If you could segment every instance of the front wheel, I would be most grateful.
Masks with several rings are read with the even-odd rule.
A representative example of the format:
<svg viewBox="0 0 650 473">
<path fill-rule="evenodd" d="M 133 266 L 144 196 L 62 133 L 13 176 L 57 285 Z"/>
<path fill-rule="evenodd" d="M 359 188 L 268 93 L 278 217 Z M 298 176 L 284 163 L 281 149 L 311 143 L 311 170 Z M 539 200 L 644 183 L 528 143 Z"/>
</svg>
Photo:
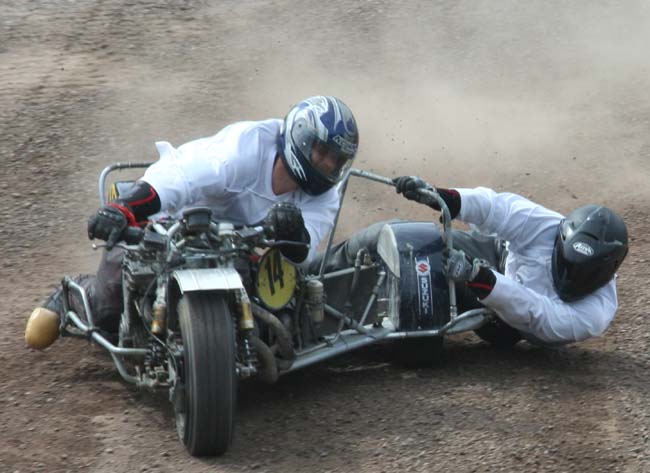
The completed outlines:
<svg viewBox="0 0 650 473">
<path fill-rule="evenodd" d="M 212 293 L 189 293 L 184 294 L 178 305 L 178 314 L 183 346 L 181 377 L 181 385 L 177 387 L 180 397 L 174 403 L 177 430 L 181 440 L 192 456 L 210 456 L 223 454 L 231 444 L 234 427 L 234 413 L 236 405 L 237 379 L 235 367 L 235 336 L 233 322 L 228 305 L 223 295 L 216 295 Z"/>
</svg>

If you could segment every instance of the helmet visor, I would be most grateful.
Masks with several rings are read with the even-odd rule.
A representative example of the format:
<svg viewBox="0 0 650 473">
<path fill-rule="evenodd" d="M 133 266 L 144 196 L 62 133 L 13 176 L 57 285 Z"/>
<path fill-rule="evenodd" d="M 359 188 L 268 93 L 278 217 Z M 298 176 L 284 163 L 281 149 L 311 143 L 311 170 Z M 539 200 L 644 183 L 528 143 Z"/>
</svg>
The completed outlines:
<svg viewBox="0 0 650 473">
<path fill-rule="evenodd" d="M 553 255 L 554 259 L 553 263 L 555 272 L 554 277 L 555 286 L 561 298 L 566 301 L 574 301 L 587 295 L 604 285 L 613 277 L 615 269 L 609 260 L 601 261 L 572 261 L 565 257 L 561 248 L 557 248 Z"/>
<path fill-rule="evenodd" d="M 310 158 L 311 164 L 316 171 L 331 182 L 336 183 L 340 181 L 347 173 L 352 163 L 352 156 L 342 152 L 336 147 L 316 139 L 312 147 Z"/>
<path fill-rule="evenodd" d="M 581 267 L 566 260 L 562 254 L 561 249 L 555 251 L 554 257 L 555 275 L 554 280 L 557 292 L 564 301 L 573 301 L 583 296 L 588 292 L 585 287 L 585 283 L 588 278 L 589 274 L 582 274 Z"/>
<path fill-rule="evenodd" d="M 306 122 L 295 124 L 291 131 L 293 141 L 299 149 L 300 153 L 308 160 L 314 170 L 330 183 L 335 184 L 345 177 L 352 163 L 356 149 L 352 149 L 347 152 L 340 146 L 333 142 L 326 142 L 317 138 L 316 130 L 310 129 Z"/>
</svg>

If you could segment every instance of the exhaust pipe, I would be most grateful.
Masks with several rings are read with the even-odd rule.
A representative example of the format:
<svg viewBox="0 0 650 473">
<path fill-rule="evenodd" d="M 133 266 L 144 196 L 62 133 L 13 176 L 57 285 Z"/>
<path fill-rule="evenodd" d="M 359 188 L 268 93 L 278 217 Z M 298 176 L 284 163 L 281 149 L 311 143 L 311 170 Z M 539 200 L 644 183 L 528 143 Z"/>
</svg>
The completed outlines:
<svg viewBox="0 0 650 473">
<path fill-rule="evenodd" d="M 256 304 L 251 304 L 253 313 L 258 318 L 272 329 L 276 337 L 280 356 L 286 360 L 295 360 L 296 354 L 293 345 L 291 336 L 282 323 L 275 315 L 260 306 Z"/>
</svg>

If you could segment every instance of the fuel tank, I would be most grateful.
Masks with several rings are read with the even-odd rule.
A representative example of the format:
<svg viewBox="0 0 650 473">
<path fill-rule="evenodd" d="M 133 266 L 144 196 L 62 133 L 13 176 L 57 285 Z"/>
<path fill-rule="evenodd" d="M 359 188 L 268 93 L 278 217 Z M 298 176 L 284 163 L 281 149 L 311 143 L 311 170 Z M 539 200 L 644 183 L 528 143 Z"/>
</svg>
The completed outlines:
<svg viewBox="0 0 650 473">
<path fill-rule="evenodd" d="M 414 331 L 440 328 L 450 320 L 448 284 L 442 269 L 442 252 L 444 245 L 441 231 L 437 225 L 431 222 L 392 222 L 386 224 L 381 230 L 378 241 L 378 252 L 390 272 L 391 298 L 391 318 L 398 331 Z"/>
</svg>

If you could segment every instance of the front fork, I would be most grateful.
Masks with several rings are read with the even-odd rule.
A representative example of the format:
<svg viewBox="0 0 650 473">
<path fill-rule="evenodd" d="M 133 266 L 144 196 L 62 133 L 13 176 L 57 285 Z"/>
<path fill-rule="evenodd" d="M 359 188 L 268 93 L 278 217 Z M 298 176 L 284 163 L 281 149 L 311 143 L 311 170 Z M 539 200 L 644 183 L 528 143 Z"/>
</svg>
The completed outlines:
<svg viewBox="0 0 650 473">
<path fill-rule="evenodd" d="M 255 326 L 249 296 L 243 288 L 234 293 L 235 310 L 233 312 L 238 350 L 238 355 L 236 363 L 236 370 L 239 378 L 246 378 L 256 375 L 258 371 L 256 367 L 258 363 L 257 356 L 251 340 Z M 151 325 L 151 332 L 157 335 L 165 331 L 167 326 L 166 287 L 165 281 L 159 280 L 152 312 L 153 317 Z M 178 375 L 175 369 L 170 369 L 170 384 L 177 387 L 176 379 Z M 175 359 L 174 368 L 182 364 L 182 353 L 175 353 Z M 172 386 L 172 392 L 177 388 Z M 177 397 L 172 394 L 170 397 Z"/>
</svg>

